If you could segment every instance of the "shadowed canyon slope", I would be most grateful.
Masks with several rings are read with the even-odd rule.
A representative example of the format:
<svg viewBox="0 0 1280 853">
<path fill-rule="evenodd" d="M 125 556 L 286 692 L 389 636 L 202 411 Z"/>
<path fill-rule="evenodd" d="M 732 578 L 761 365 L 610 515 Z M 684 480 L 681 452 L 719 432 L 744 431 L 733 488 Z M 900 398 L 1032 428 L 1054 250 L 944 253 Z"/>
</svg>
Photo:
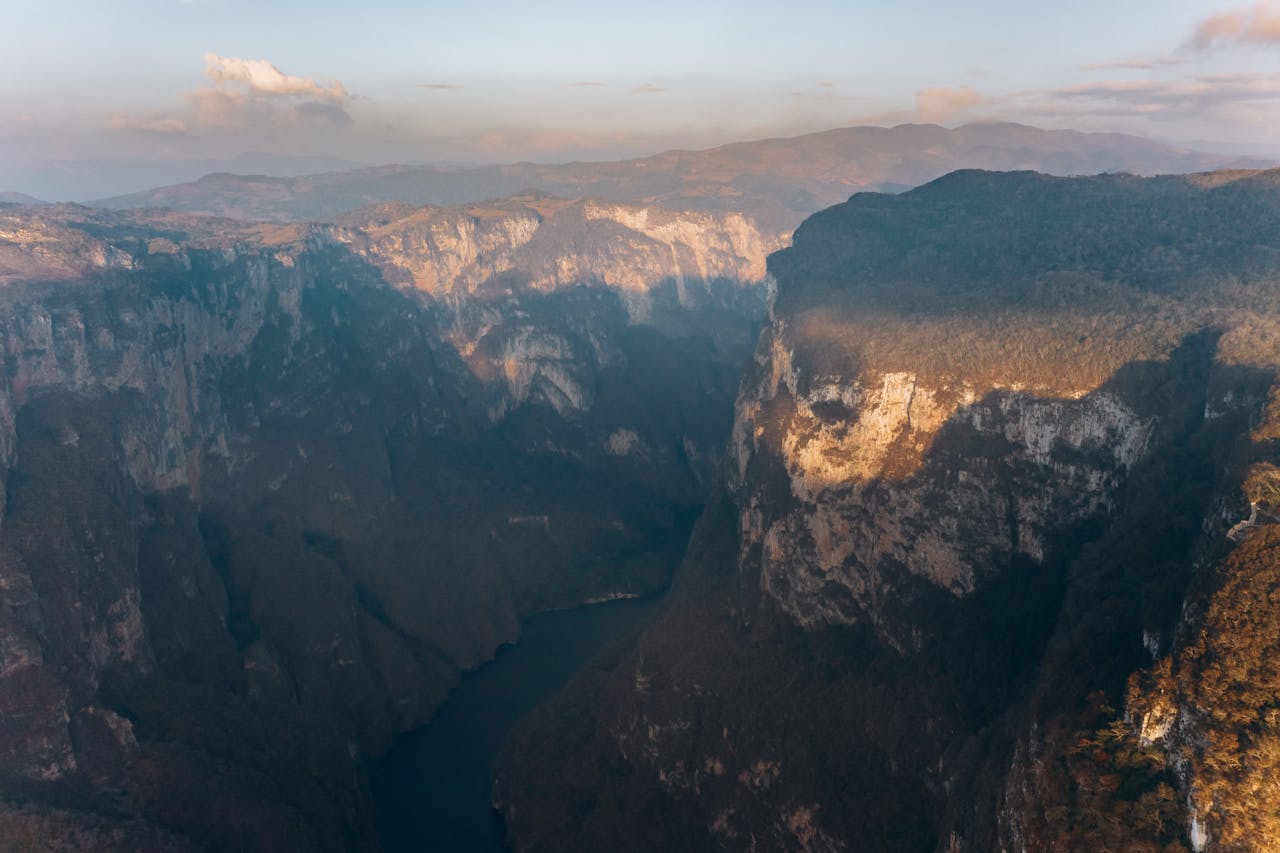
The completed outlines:
<svg viewBox="0 0 1280 853">
<path fill-rule="evenodd" d="M 633 161 L 554 165 L 520 164 L 451 169 L 416 166 L 390 166 L 293 178 L 253 177 L 217 174 L 189 183 L 103 200 L 100 204 L 109 208 L 158 207 L 272 221 L 324 220 L 365 205 L 389 201 L 416 204 L 454 205 L 537 190 L 565 197 L 653 203 L 714 213 L 740 212 L 768 234 L 787 237 L 805 216 L 842 201 L 859 189 L 902 189 L 923 183 L 958 168 L 1031 169 L 1062 175 L 1119 172 L 1150 174 L 1199 171 L 1230 166 L 1234 158 L 1187 151 L 1131 136 L 1043 130 L 1016 124 L 976 124 L 949 130 L 935 125 L 845 128 L 797 137 L 737 143 L 702 151 L 672 151 Z"/>
<path fill-rule="evenodd" d="M 1071 179 L 961 171 L 899 196 L 862 194 L 808 219 L 769 264 L 779 291 L 739 394 L 724 493 L 699 522 L 668 612 L 630 649 L 598 662 L 553 703 L 534 712 L 509 739 L 495 788 L 515 849 L 1025 850 L 1273 850 L 1280 842 L 1268 780 L 1278 771 L 1271 647 L 1280 619 L 1270 602 L 1275 574 L 1277 372 L 1280 360 L 1280 171 L 1155 178 L 1104 176 Z"/>
</svg>

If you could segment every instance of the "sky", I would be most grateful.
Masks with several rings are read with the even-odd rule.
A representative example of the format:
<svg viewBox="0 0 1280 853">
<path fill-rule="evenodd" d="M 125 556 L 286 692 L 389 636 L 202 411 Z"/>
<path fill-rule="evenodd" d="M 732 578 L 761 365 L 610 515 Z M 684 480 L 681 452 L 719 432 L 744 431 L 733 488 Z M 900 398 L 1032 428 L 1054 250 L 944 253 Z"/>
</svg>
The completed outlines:
<svg viewBox="0 0 1280 853">
<path fill-rule="evenodd" d="M 468 163 L 610 159 L 861 124 L 1016 122 L 1051 128 L 1128 132 L 1192 147 L 1247 153 L 1280 153 L 1280 0 L 1245 4 L 1182 0 L 1080 0 L 1070 3 L 815 0 L 710 2 L 660 0 L 622 5 L 578 0 L 433 2 L 429 0 L 0 0 L 0 187 L 52 199 L 87 199 L 192 177 L 228 165 L 235 171 L 302 172 L 353 164 L 401 162 Z"/>
</svg>

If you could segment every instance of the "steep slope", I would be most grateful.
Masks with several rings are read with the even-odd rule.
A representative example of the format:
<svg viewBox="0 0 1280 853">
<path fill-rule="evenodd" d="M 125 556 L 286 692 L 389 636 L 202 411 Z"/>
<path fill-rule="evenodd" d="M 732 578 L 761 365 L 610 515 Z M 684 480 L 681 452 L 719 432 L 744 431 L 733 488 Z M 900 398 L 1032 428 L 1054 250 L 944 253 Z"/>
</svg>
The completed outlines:
<svg viewBox="0 0 1280 853">
<path fill-rule="evenodd" d="M 1146 174 L 1200 171 L 1232 165 L 1232 158 L 1192 152 L 1125 135 L 1048 131 L 1015 124 L 975 124 L 950 130 L 934 125 L 844 128 L 797 137 L 737 143 L 703 151 L 671 151 L 638 160 L 555 165 L 519 164 L 461 169 L 391 166 L 294 178 L 214 174 L 197 181 L 99 201 L 108 208 L 160 207 L 271 221 L 324 220 L 365 205 L 391 201 L 413 204 L 457 205 L 534 189 L 570 198 L 591 197 L 611 201 L 638 201 L 714 213 L 741 212 L 769 234 L 788 235 L 807 214 L 843 201 L 857 189 L 909 188 L 959 168 L 1032 169 L 1064 175 L 1122 171 Z"/>
<path fill-rule="evenodd" d="M 1155 179 L 958 172 L 901 196 L 861 194 L 808 220 L 769 265 L 779 284 L 775 308 L 740 390 L 724 499 L 700 521 L 670 611 L 629 651 L 619 651 L 512 735 L 494 787 L 516 849 L 1026 850 L 1273 850 L 1270 711 L 1278 698 L 1265 653 L 1280 616 L 1262 604 L 1271 586 L 1272 412 L 1280 344 L 1280 171 Z M 1247 525 L 1249 499 L 1263 507 Z"/>
<path fill-rule="evenodd" d="M 584 202 L 556 217 L 514 202 L 507 211 L 404 210 L 371 222 L 285 228 L 152 212 L 112 214 L 71 206 L 0 210 L 0 471 L 5 487 L 0 505 L 0 836 L 76 849 L 368 849 L 374 847 L 366 768 L 392 735 L 425 722 L 460 674 L 518 637 L 520 620 L 531 613 L 664 588 L 718 466 L 732 420 L 732 398 L 769 292 L 762 267 L 722 248 L 759 238 L 707 215 L 615 206 L 599 216 Z M 610 244 L 626 266 L 608 266 Z"/>
</svg>

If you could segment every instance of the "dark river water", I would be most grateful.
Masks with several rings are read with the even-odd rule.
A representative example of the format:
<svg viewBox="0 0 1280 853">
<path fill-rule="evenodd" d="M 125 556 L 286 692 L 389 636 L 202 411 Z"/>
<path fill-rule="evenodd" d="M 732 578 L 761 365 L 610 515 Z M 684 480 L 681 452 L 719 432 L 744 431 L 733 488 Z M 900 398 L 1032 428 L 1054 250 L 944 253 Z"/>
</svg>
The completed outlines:
<svg viewBox="0 0 1280 853">
<path fill-rule="evenodd" d="M 542 701 L 552 696 L 608 642 L 636 632 L 654 618 L 663 598 L 617 601 L 536 616 L 526 623 L 518 644 L 502 648 L 492 662 L 466 675 L 430 724 L 399 739 L 376 773 L 374 784 L 380 832 L 387 851 L 394 853 L 420 851 L 469 853 L 504 850 L 501 824 L 490 804 L 492 766 L 507 733 L 518 719 Z"/>
</svg>

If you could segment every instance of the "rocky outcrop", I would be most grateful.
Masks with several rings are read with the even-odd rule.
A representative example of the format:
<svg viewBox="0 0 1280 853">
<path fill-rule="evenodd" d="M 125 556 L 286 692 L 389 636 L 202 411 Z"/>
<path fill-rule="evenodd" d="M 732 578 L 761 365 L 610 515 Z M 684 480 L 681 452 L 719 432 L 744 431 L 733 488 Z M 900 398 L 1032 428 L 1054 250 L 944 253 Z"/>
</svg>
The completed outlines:
<svg viewBox="0 0 1280 853">
<path fill-rule="evenodd" d="M 739 393 L 723 502 L 700 523 L 670 610 L 628 653 L 585 675 L 556 703 L 532 716 L 511 739 L 494 788 L 516 850 L 560 849 L 582 836 L 597 847 L 736 850 L 1269 849 L 1267 705 L 1276 695 L 1263 658 L 1276 616 L 1257 606 L 1270 574 L 1265 521 L 1230 539 L 1225 535 L 1270 488 L 1271 439 L 1248 438 L 1262 417 L 1280 360 L 1273 247 L 1280 238 L 1280 202 L 1275 172 L 1191 180 L 958 173 L 899 197 L 862 195 L 808 220 L 769 265 L 779 284 L 776 306 Z M 547 766 L 568 768 L 545 785 Z M 656 829 L 651 814 L 673 815 Z"/>
</svg>

